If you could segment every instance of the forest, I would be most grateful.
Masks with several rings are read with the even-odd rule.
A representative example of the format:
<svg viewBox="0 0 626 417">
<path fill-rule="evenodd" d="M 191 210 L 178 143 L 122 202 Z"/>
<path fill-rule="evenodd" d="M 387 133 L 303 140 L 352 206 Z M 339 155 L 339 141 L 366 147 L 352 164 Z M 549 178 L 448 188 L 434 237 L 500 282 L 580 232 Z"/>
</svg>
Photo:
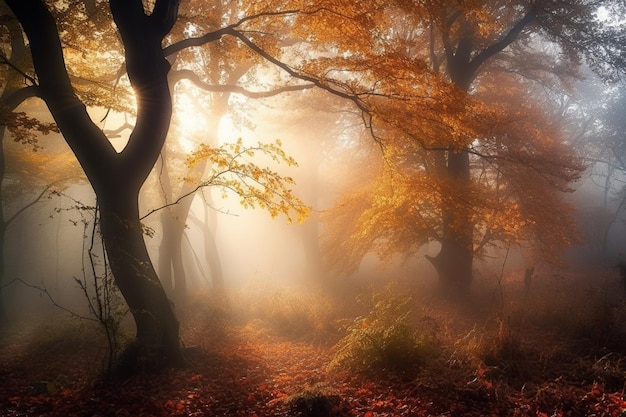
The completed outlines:
<svg viewBox="0 0 626 417">
<path fill-rule="evenodd" d="M 620 0 L 0 0 L 0 417 L 300 416 L 304 417 L 475 416 L 626 416 L 626 4 Z"/>
</svg>

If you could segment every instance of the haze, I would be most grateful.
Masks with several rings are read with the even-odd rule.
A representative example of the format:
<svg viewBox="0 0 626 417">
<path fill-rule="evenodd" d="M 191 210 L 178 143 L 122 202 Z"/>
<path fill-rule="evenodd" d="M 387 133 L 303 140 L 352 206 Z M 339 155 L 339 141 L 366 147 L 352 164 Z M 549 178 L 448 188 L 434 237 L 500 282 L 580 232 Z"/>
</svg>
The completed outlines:
<svg viewBox="0 0 626 417">
<path fill-rule="evenodd" d="M 626 324 L 626 106 L 624 37 L 626 12 L 621 2 L 488 2 L 355 4 L 338 0 L 310 6 L 227 2 L 143 2 L 143 7 L 96 1 L 28 2 L 40 15 L 13 0 L 2 3 L 3 121 L 0 264 L 0 415 L 133 415 L 324 416 L 621 415 L 626 412 Z"/>
</svg>

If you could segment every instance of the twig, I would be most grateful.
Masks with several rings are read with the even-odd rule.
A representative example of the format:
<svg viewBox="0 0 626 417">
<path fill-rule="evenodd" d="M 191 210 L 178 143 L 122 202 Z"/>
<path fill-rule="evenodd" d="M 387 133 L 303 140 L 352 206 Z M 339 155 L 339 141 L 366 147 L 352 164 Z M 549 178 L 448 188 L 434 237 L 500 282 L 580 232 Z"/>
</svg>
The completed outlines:
<svg viewBox="0 0 626 417">
<path fill-rule="evenodd" d="M 38 290 L 45 294 L 54 306 L 68 313 L 72 316 L 84 320 L 98 322 L 98 320 L 90 317 L 84 316 L 70 309 L 59 304 L 52 296 L 45 286 L 45 285 L 40 286 L 28 283 L 28 282 L 20 278 L 16 278 L 11 281 L 1 286 L 0 289 L 3 289 L 16 282 L 21 283 L 25 286 L 29 288 Z"/>
</svg>

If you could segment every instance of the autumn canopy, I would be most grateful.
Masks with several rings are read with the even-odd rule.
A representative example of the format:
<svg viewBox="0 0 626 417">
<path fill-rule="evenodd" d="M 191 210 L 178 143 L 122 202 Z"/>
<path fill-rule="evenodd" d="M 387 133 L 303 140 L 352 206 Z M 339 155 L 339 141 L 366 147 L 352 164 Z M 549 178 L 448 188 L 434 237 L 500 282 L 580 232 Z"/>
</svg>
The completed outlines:
<svg viewBox="0 0 626 417">
<path fill-rule="evenodd" d="M 189 291 L 189 260 L 184 260 L 185 231 L 194 221 L 202 226 L 203 261 L 216 289 L 225 283 L 215 225 L 207 211 L 203 220 L 191 215 L 194 195 L 210 208 L 217 208 L 207 188 L 219 189 L 222 195 L 236 195 L 242 207 L 257 207 L 302 225 L 307 271 L 332 277 L 355 273 L 368 255 L 389 264 L 426 255 L 446 295 L 462 296 L 469 294 L 478 260 L 517 248 L 529 265 L 544 261 L 557 263 L 564 249 L 582 240 L 567 195 L 587 167 L 566 127 L 572 106 L 562 104 L 585 75 L 607 83 L 619 82 L 626 68 L 625 35 L 622 0 L 416 1 L 263 1 L 241 2 L 157 0 L 71 0 L 67 1 L 7 0 L 2 3 L 2 134 L 28 146 L 28 152 L 41 150 L 41 136 L 60 133 L 79 164 L 54 181 L 68 188 L 86 178 L 94 193 L 94 235 L 101 236 L 104 253 L 99 264 L 120 290 L 136 327 L 136 339 L 123 356 L 124 370 L 130 373 L 155 367 L 184 365 L 177 318 L 172 304 L 185 305 Z M 301 120 L 310 118 L 299 136 L 310 137 L 306 157 L 316 161 L 315 173 L 302 182 L 302 201 L 293 178 L 279 170 L 298 165 L 280 140 L 253 144 L 237 138 L 220 142 L 220 128 L 226 121 L 253 130 L 258 121 L 248 115 L 262 108 L 253 101 L 298 94 Z M 332 182 L 352 185 L 336 198 L 319 184 L 325 160 L 353 167 L 333 176 Z M 21 111 L 19 107 L 35 97 L 44 102 L 53 120 Z M 145 240 L 156 233 L 144 223 L 159 216 L 160 243 L 156 262 Z M 29 167 L 50 168 L 53 161 L 30 159 Z M 12 218 L 0 216 L 0 244 Z M 201 128 L 194 139 L 187 131 L 194 122 Z M 333 201 L 320 213 L 323 199 Z M 8 175 L 3 160 L 0 175 Z M 106 314 L 99 319 L 108 327 Z"/>
</svg>

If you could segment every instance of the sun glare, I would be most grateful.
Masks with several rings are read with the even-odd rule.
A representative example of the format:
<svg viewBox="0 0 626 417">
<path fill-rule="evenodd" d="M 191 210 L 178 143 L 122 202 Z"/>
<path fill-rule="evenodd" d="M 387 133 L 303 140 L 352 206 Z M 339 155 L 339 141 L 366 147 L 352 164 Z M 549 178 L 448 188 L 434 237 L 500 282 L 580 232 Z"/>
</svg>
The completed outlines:
<svg viewBox="0 0 626 417">
<path fill-rule="evenodd" d="M 208 125 L 207 118 L 194 99 L 189 90 L 185 89 L 178 96 L 176 100 L 176 111 L 175 115 L 178 134 L 178 140 L 179 144 L 185 152 L 191 152 L 196 148 L 197 144 L 203 141 L 202 134 L 207 131 Z"/>
<path fill-rule="evenodd" d="M 239 131 L 236 127 L 230 115 L 226 115 L 220 120 L 218 128 L 218 139 L 219 143 L 226 143 L 235 141 L 241 135 Z"/>
<path fill-rule="evenodd" d="M 177 112 L 176 116 L 180 124 L 184 126 L 185 130 L 192 131 L 196 131 L 204 129 L 206 126 L 206 118 L 202 111 L 188 94 L 181 94 L 177 101 Z"/>
<path fill-rule="evenodd" d="M 187 137 L 183 136 L 181 136 L 178 141 L 180 146 L 185 153 L 190 153 L 194 151 L 196 147 L 196 143 L 192 140 Z"/>
</svg>

